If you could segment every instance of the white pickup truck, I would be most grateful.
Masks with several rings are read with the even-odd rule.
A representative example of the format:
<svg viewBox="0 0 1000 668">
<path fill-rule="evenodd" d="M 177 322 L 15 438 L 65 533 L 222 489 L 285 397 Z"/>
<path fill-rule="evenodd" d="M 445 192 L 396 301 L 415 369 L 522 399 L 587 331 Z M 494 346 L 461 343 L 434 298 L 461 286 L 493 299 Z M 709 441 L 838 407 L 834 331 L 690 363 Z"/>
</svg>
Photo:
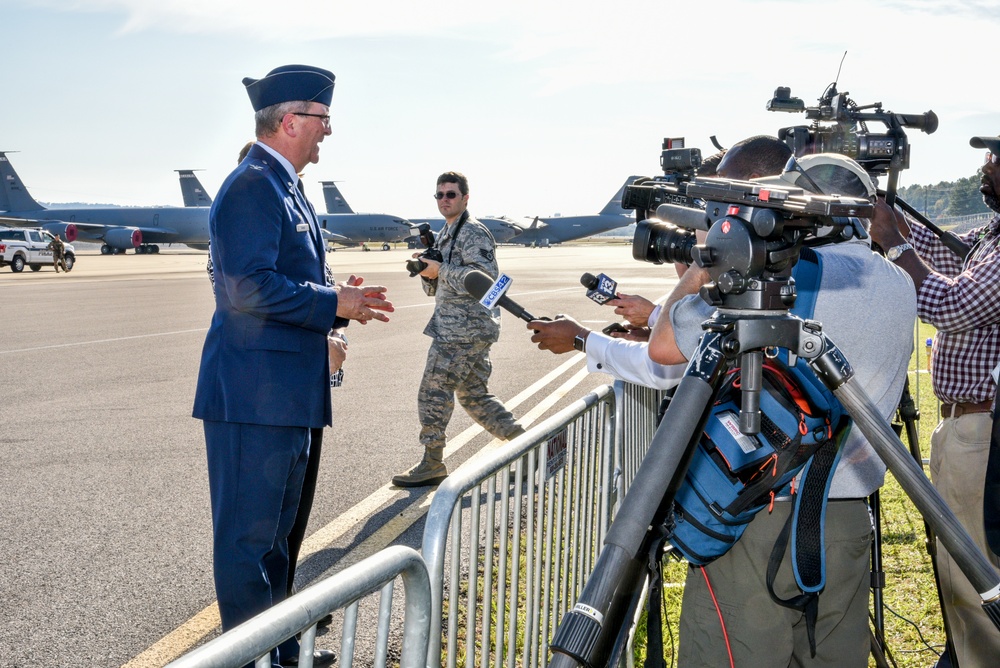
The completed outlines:
<svg viewBox="0 0 1000 668">
<path fill-rule="evenodd" d="M 13 272 L 22 272 L 27 265 L 33 271 L 39 271 L 44 266 L 53 266 L 53 251 L 49 248 L 54 236 L 45 230 L 24 228 L 0 228 L 0 268 L 8 264 Z M 75 250 L 71 244 L 65 242 L 65 262 L 67 271 L 71 270 L 75 261 Z"/>
</svg>

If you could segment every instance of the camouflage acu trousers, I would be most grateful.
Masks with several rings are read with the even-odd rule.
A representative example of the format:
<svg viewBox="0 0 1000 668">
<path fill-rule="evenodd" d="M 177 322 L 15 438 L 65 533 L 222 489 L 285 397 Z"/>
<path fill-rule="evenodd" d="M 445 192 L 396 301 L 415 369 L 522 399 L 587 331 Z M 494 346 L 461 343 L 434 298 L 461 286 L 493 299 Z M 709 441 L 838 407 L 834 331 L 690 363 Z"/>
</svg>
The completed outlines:
<svg viewBox="0 0 1000 668">
<path fill-rule="evenodd" d="M 434 339 L 429 350 L 426 365 L 418 393 L 418 410 L 421 427 L 419 440 L 424 447 L 430 449 L 443 449 L 446 442 L 446 428 L 453 412 L 455 397 L 470 416 L 487 431 L 499 438 L 507 438 L 520 429 L 514 417 L 488 389 L 488 382 L 492 369 L 489 354 L 490 343 L 441 343 Z"/>
</svg>

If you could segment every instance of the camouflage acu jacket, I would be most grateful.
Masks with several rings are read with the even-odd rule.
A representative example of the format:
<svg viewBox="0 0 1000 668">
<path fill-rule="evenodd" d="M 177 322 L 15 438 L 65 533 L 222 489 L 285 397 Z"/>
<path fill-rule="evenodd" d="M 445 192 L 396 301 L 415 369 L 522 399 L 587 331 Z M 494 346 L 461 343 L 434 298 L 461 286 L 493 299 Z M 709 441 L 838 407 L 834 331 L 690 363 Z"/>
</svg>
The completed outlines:
<svg viewBox="0 0 1000 668">
<path fill-rule="evenodd" d="M 465 343 L 480 341 L 496 342 L 499 336 L 500 324 L 500 312 L 498 308 L 487 309 L 465 290 L 464 281 L 467 274 L 474 270 L 480 270 L 495 279 L 498 274 L 498 267 L 495 255 L 496 243 L 487 228 L 472 216 L 468 216 L 458 231 L 457 238 L 452 238 L 456 225 L 446 225 L 441 232 L 436 243 L 444 258 L 436 281 L 423 281 L 436 284 L 436 288 L 426 285 L 429 294 L 434 294 L 436 302 L 433 314 L 423 333 L 442 342 Z"/>
</svg>

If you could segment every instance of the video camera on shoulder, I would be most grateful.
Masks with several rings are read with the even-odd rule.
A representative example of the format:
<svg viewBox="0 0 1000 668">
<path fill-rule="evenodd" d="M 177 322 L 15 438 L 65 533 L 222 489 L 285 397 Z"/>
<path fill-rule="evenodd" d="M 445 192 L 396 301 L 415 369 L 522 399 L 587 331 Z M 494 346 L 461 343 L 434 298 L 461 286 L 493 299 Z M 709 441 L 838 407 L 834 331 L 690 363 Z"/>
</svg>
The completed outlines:
<svg viewBox="0 0 1000 668">
<path fill-rule="evenodd" d="M 850 99 L 847 92 L 839 93 L 835 82 L 829 85 L 815 107 L 807 107 L 800 98 L 792 97 L 789 87 L 777 87 L 772 98 L 766 105 L 767 110 L 791 113 L 803 113 L 814 122 L 810 125 L 785 127 L 778 131 L 778 137 L 787 144 L 795 156 L 816 153 L 839 153 L 855 160 L 867 171 L 874 181 L 881 175 L 889 174 L 888 191 L 894 195 L 899 171 L 909 168 L 910 148 L 904 128 L 916 128 L 927 134 L 935 132 L 938 126 L 938 118 L 932 110 L 921 114 L 899 114 L 884 110 L 881 102 L 860 106 Z M 877 121 L 886 127 L 886 133 L 869 132 L 867 121 Z"/>
<path fill-rule="evenodd" d="M 419 258 L 426 258 L 439 262 L 443 262 L 444 258 L 440 251 L 434 247 L 435 239 L 434 234 L 428 223 L 423 223 L 418 226 L 418 237 L 421 244 L 426 248 L 417 258 L 413 258 L 407 261 L 405 265 L 410 277 L 414 277 L 421 273 L 428 265 Z"/>
</svg>

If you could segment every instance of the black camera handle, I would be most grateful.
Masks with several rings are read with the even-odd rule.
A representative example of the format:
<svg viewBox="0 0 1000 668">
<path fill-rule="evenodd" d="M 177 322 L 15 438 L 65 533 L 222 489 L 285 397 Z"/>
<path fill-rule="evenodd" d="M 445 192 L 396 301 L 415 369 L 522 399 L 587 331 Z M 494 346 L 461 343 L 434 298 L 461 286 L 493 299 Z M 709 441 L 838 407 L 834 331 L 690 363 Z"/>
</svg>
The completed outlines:
<svg viewBox="0 0 1000 668">
<path fill-rule="evenodd" d="M 606 666 L 616 640 L 632 621 L 627 609 L 645 578 L 643 546 L 647 546 L 657 519 L 665 518 L 687 470 L 695 446 L 727 370 L 747 354 L 779 346 L 807 359 L 819 379 L 834 393 L 963 572 L 982 598 L 984 611 L 1000 630 L 1000 578 L 927 478 L 923 471 L 855 378 L 850 363 L 813 320 L 807 322 L 787 313 L 753 316 L 720 309 L 702 326 L 706 329 L 632 483 L 609 530 L 593 570 L 575 607 L 565 614 L 551 643 L 553 654 L 549 667 Z"/>
</svg>

